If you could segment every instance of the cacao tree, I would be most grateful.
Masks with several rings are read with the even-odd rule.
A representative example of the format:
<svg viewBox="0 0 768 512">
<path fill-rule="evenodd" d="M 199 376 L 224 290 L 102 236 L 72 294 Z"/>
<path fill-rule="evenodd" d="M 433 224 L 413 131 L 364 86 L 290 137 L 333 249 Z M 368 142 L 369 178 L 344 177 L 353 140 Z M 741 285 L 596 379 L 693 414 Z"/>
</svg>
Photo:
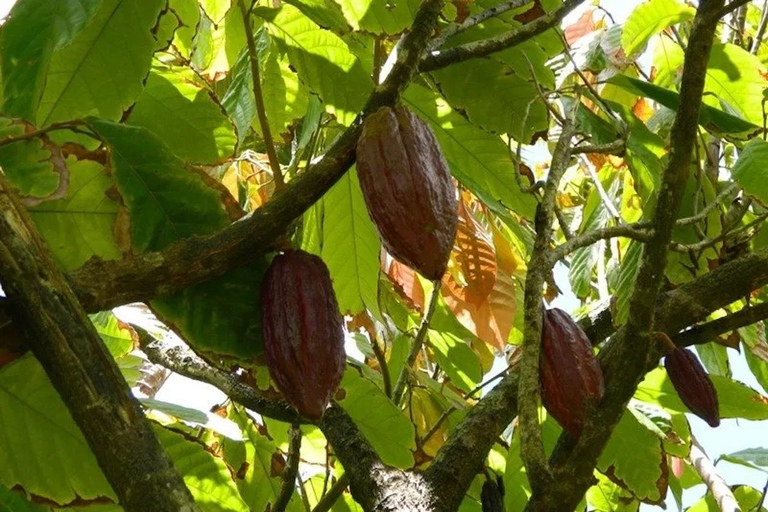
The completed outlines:
<svg viewBox="0 0 768 512">
<path fill-rule="evenodd" d="M 747 421 L 768 420 L 768 294 L 768 145 L 766 141 L 767 5 L 745 0 L 650 0 L 634 2 L 567 0 L 16 0 L 0 28 L 0 510 L 18 512 L 208 511 L 634 511 L 663 505 L 694 510 L 762 510 L 766 491 L 740 475 L 763 479 L 768 452 Z M 742 442 L 734 454 L 707 440 Z"/>
</svg>

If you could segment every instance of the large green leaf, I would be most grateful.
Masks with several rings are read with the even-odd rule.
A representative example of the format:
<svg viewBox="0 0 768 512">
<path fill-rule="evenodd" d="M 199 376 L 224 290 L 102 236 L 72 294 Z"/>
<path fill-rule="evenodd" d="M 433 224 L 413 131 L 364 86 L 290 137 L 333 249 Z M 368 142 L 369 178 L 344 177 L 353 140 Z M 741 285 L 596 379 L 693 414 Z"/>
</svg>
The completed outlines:
<svg viewBox="0 0 768 512">
<path fill-rule="evenodd" d="M 751 420 L 763 420 L 768 419 L 768 399 L 740 382 L 720 376 L 712 375 L 710 377 L 715 387 L 718 397 L 721 418 L 741 418 Z M 638 400 L 658 404 L 667 409 L 674 412 L 689 412 L 680 399 L 666 373 L 662 368 L 657 368 L 646 375 L 645 379 L 640 384 L 635 395 Z"/>
<path fill-rule="evenodd" d="M 761 512 L 767 509 L 763 506 L 759 506 L 763 502 L 762 492 L 749 486 L 741 485 L 736 487 L 732 490 L 739 507 L 738 510 L 753 512 Z M 707 495 L 694 505 L 687 509 L 687 512 L 720 512 L 721 508 L 711 493 L 707 493 Z"/>
<path fill-rule="evenodd" d="M 131 216 L 131 238 L 133 250 L 138 253 L 150 250 L 160 250 L 176 240 L 194 235 L 206 234 L 228 223 L 227 215 L 217 193 L 208 187 L 199 175 L 185 169 L 183 163 L 154 135 L 144 128 L 121 125 L 102 119 L 90 118 L 89 124 L 111 148 L 111 158 L 115 179 Z"/>
<path fill-rule="evenodd" d="M 225 438 L 222 443 L 224 459 L 230 467 L 234 468 L 238 475 L 236 480 L 241 496 L 251 510 L 256 511 L 266 510 L 267 506 L 273 505 L 281 490 L 282 482 L 279 474 L 273 474 L 273 459 L 279 457 L 277 446 L 269 437 L 261 433 L 258 428 L 243 410 L 233 407 L 229 413 L 229 418 L 237 424 L 243 432 L 244 440 L 240 442 Z M 303 510 L 296 494 L 287 508 L 288 512 L 299 512 Z"/>
<path fill-rule="evenodd" d="M 155 42 L 151 31 L 165 2 L 161 0 L 103 0 L 99 10 L 90 22 L 69 45 L 54 52 L 47 73 L 45 87 L 36 117 L 38 125 L 43 126 L 55 122 L 94 114 L 107 119 L 118 120 L 141 93 L 144 79 L 149 70 Z"/>
<path fill-rule="evenodd" d="M 178 239 L 212 232 L 229 222 L 218 192 L 208 187 L 199 175 L 185 169 L 182 162 L 176 157 L 152 134 L 143 128 L 120 125 L 108 121 L 91 118 L 88 122 L 110 146 L 115 177 L 131 217 L 131 240 L 134 251 L 159 250 Z M 261 352 L 260 314 L 258 296 L 259 285 L 267 266 L 267 260 L 263 258 L 244 267 L 233 270 L 222 276 L 188 288 L 174 296 L 153 301 L 152 305 L 156 312 L 185 339 L 198 349 L 243 357 L 251 357 Z"/>
<path fill-rule="evenodd" d="M 640 423 L 633 413 L 627 410 L 623 414 L 621 419 L 599 459 L 597 467 L 604 472 L 609 472 L 617 479 L 624 483 L 629 490 L 639 499 L 652 502 L 660 502 L 663 497 L 660 490 L 660 485 L 663 489 L 667 476 L 664 471 L 668 471 L 662 459 L 667 455 L 663 453 L 661 441 L 657 435 Z"/>
<path fill-rule="evenodd" d="M 476 127 L 455 111 L 441 98 L 431 91 L 419 85 L 414 84 L 409 87 L 402 100 L 423 119 L 430 124 L 436 135 L 454 176 L 487 204 L 503 215 L 507 215 L 509 209 L 525 217 L 531 218 L 535 209 L 536 201 L 533 195 L 522 192 L 515 175 L 516 169 L 506 144 L 498 137 L 490 134 Z"/>
<path fill-rule="evenodd" d="M 345 392 L 344 398 L 337 403 L 348 413 L 363 434 L 386 464 L 405 469 L 413 466 L 414 460 L 412 451 L 416 448 L 414 426 L 402 412 L 398 410 L 382 391 L 372 382 L 360 376 L 357 370 L 348 366 L 345 372 L 341 385 Z"/>
<path fill-rule="evenodd" d="M 174 466 L 182 476 L 186 485 L 192 494 L 196 502 L 203 512 L 249 512 L 249 508 L 240 496 L 237 488 L 231 477 L 229 469 L 223 460 L 211 454 L 203 444 L 189 440 L 184 436 L 157 425 L 154 429 L 155 433 L 171 459 Z"/>
<path fill-rule="evenodd" d="M 275 13 L 272 9 L 256 9 L 257 13 L 267 19 L 269 32 L 286 49 L 291 64 L 297 71 L 299 76 L 311 91 L 317 93 L 330 110 L 342 124 L 349 124 L 364 103 L 373 86 L 373 81 L 360 62 L 343 40 L 333 33 L 322 29 L 308 18 L 298 9 L 290 5 L 285 5 Z"/>
<path fill-rule="evenodd" d="M 419 4 L 417 0 L 399 0 L 395 2 L 389 2 L 385 0 L 337 0 L 347 21 L 355 30 L 378 34 L 397 34 L 410 26 Z"/>
<path fill-rule="evenodd" d="M 335 185 L 326 194 L 323 198 L 322 257 L 329 268 L 340 309 L 345 313 L 356 314 L 366 308 L 378 312 L 378 297 L 379 261 L 381 247 L 377 231 L 368 214 L 359 184 L 356 170 L 352 169 Z"/>
<path fill-rule="evenodd" d="M 626 55 L 631 57 L 644 48 L 649 39 L 663 30 L 670 26 L 692 19 L 695 14 L 695 9 L 688 5 L 681 3 L 676 0 L 649 0 L 636 8 L 628 18 L 623 28 L 622 37 L 622 46 Z"/>
<path fill-rule="evenodd" d="M 190 58 L 193 40 L 200 17 L 200 9 L 197 0 L 169 0 L 168 9 L 160 18 L 155 36 L 156 40 L 156 49 L 166 49 L 170 43 L 176 52 L 186 59 Z"/>
<path fill-rule="evenodd" d="M 62 199 L 43 203 L 31 209 L 30 214 L 60 268 L 66 271 L 74 270 L 94 256 L 106 259 L 115 259 L 121 256 L 113 230 L 119 206 L 113 199 L 107 196 L 107 192 L 114 187 L 114 180 L 101 163 L 88 160 L 77 160 L 72 156 L 66 160 L 69 171 L 69 184 L 66 196 Z"/>
<path fill-rule="evenodd" d="M 50 512 L 50 508 L 47 508 L 29 501 L 19 492 L 12 491 L 4 486 L 0 485 L 0 512 Z"/>
<path fill-rule="evenodd" d="M 64 48 L 79 34 L 97 12 L 102 0 L 23 0 L 15 3 L 0 35 L 0 63 L 3 80 L 3 101 L 2 110 L 7 115 L 33 120 L 46 80 L 51 57 L 54 51 Z"/>
<path fill-rule="evenodd" d="M 116 500 L 116 496 L 102 474 L 95 458 L 69 412 L 38 362 L 32 355 L 27 355 L 0 368 L 0 419 L 3 434 L 0 438 L 0 484 L 11 488 L 18 485 L 28 493 L 48 499 L 59 504 L 69 503 L 79 498 L 88 500 L 103 497 Z"/>
<path fill-rule="evenodd" d="M 315 23 L 321 27 L 335 32 L 340 35 L 350 32 L 351 28 L 346 20 L 340 7 L 334 0 L 285 0 L 285 3 L 289 4 L 297 8 Z"/>
<path fill-rule="evenodd" d="M 222 21 L 214 23 L 206 16 L 202 16 L 198 28 L 191 60 L 193 65 L 207 77 L 213 80 L 218 80 L 233 67 L 239 54 L 246 45 L 245 30 L 242 15 L 239 9 L 228 9 Z M 214 0 L 218 1 L 228 1 L 226 0 Z"/>
<path fill-rule="evenodd" d="M 768 169 L 765 164 L 768 153 L 768 142 L 759 138 L 754 138 L 746 144 L 740 154 L 738 159 L 731 169 L 732 176 L 747 193 L 756 197 L 765 204 L 768 204 Z"/>
<path fill-rule="evenodd" d="M 428 330 L 428 339 L 441 368 L 449 378 L 452 384 L 461 389 L 468 392 L 477 386 L 482 379 L 482 370 L 478 356 L 472 350 L 468 343 L 462 339 L 448 332 L 440 332 Z"/>
<path fill-rule="evenodd" d="M 496 133 L 507 133 L 514 138 L 527 142 L 533 134 L 546 129 L 548 124 L 548 113 L 546 107 L 540 99 L 536 83 L 518 73 L 516 69 L 498 61 L 489 59 L 480 59 L 454 65 L 435 73 L 440 85 L 441 90 L 451 105 L 465 111 L 472 122 L 481 127 Z M 536 64 L 543 67 L 543 61 Z"/>
<path fill-rule="evenodd" d="M 212 164 L 231 157 L 237 141 L 234 128 L 204 82 L 189 68 L 178 66 L 166 66 L 157 62 L 147 80 L 145 88 L 131 112 L 129 119 L 131 125 L 143 127 L 151 131 L 170 147 L 177 156 L 191 162 Z"/>
<path fill-rule="evenodd" d="M 614 318 L 615 325 L 623 325 L 628 319 L 631 296 L 634 290 L 634 286 L 639 268 L 639 264 L 643 250 L 643 246 L 635 241 L 631 241 L 628 246 L 619 270 L 614 294 L 616 298 Z"/>
<path fill-rule="evenodd" d="M 699 123 L 708 130 L 715 133 L 737 137 L 745 137 L 755 133 L 759 130 L 759 126 L 751 122 L 708 105 L 702 103 L 699 115 Z M 608 82 L 638 95 L 647 97 L 672 110 L 676 110 L 680 101 L 679 94 L 671 90 L 663 88 L 647 82 L 629 77 L 625 75 L 618 74 L 608 80 Z"/>
</svg>

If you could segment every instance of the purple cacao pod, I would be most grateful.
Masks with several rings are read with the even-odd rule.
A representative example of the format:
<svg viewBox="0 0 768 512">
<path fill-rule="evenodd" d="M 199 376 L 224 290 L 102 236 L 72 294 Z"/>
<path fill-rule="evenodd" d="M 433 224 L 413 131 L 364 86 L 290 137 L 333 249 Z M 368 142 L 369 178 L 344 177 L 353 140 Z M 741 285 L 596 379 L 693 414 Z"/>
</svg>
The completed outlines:
<svg viewBox="0 0 768 512">
<path fill-rule="evenodd" d="M 691 412 L 705 421 L 712 427 L 717 427 L 720 423 L 718 397 L 713 384 L 708 374 L 694 354 L 685 348 L 678 347 L 665 356 L 665 367 L 669 377 L 682 402 Z"/>
<path fill-rule="evenodd" d="M 439 280 L 445 273 L 456 233 L 458 222 L 458 204 L 456 188 L 441 149 L 432 130 L 420 118 L 404 107 L 389 108 L 384 107 L 368 117 L 357 145 L 357 165 L 359 180 L 368 211 L 379 232 L 383 245 L 391 255 L 431 280 Z"/>
<path fill-rule="evenodd" d="M 588 402 L 598 403 L 602 398 L 604 393 L 603 373 L 594 355 L 590 341 L 578 324 L 563 310 L 555 308 L 545 311 L 543 323 L 540 371 L 541 393 L 543 405 L 565 430 L 574 436 L 579 436 L 586 421 Z"/>
<path fill-rule="evenodd" d="M 262 317 L 262 328 L 266 361 L 272 378 L 287 401 L 303 416 L 311 420 L 319 420 L 341 381 L 345 363 L 344 335 L 342 321 L 328 269 L 321 258 L 302 251 L 288 251 L 275 257 L 267 271 L 261 290 Z"/>
</svg>

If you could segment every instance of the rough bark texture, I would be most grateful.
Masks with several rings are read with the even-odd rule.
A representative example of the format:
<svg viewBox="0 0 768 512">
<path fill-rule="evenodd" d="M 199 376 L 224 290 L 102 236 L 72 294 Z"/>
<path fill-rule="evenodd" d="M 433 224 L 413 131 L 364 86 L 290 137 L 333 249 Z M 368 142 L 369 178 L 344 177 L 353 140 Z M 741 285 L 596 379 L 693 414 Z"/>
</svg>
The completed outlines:
<svg viewBox="0 0 768 512">
<path fill-rule="evenodd" d="M 107 479 L 115 491 L 123 508 L 130 512 L 192 512 L 198 510 L 183 481 L 164 452 L 111 356 L 55 264 L 27 213 L 19 203 L 4 176 L 0 173 L 0 281 L 9 299 L 12 315 L 24 328 L 27 344 L 41 364 L 83 433 Z"/>
</svg>

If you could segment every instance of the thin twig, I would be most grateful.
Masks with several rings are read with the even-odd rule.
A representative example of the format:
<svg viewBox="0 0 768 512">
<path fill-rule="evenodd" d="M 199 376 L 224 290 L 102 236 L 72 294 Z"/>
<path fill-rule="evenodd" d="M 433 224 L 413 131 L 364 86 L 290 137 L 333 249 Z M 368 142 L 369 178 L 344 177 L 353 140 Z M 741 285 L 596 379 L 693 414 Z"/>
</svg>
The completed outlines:
<svg viewBox="0 0 768 512">
<path fill-rule="evenodd" d="M 558 246 L 552 252 L 551 256 L 554 261 L 558 261 L 578 249 L 584 247 L 591 245 L 599 241 L 617 237 L 623 237 L 643 242 L 647 242 L 652 234 L 650 230 L 646 228 L 641 228 L 636 224 L 610 226 L 594 230 L 578 235 Z"/>
<path fill-rule="evenodd" d="M 555 206 L 554 212 L 564 236 L 566 240 L 572 239 L 574 235 L 573 234 L 563 211 L 559 206 Z"/>
<path fill-rule="evenodd" d="M 759 23 L 755 38 L 753 41 L 752 46 L 750 51 L 753 55 L 757 55 L 759 49 L 763 39 L 766 31 L 766 27 L 768 27 L 768 0 L 766 0 L 763 5 L 760 22 Z"/>
<path fill-rule="evenodd" d="M 436 308 L 440 293 L 441 284 L 440 280 L 433 283 L 434 287 L 426 311 L 416 335 L 412 343 L 411 349 L 407 358 L 404 366 L 399 375 L 392 393 L 392 401 L 396 404 L 400 403 L 404 391 L 412 368 L 423 345 L 424 340 L 427 335 L 429 328 L 429 324 Z"/>
<path fill-rule="evenodd" d="M 426 444 L 450 415 L 457 410 L 457 406 L 452 406 L 445 410 L 428 432 L 422 437 L 421 442 L 422 445 Z M 487 386 L 504 376 L 510 370 L 510 366 L 506 366 L 508 367 L 498 373 L 468 392 L 465 396 L 465 400 L 473 397 L 477 393 Z"/>
<path fill-rule="evenodd" d="M 432 51 L 423 59 L 419 67 L 420 72 L 428 72 L 471 59 L 486 56 L 507 49 L 544 32 L 560 23 L 565 16 L 585 0 L 565 0 L 556 10 L 520 27 L 520 28 L 489 38 L 456 46 L 443 51 Z"/>
<path fill-rule="evenodd" d="M 719 11 L 715 16 L 718 19 L 723 17 L 735 10 L 751 2 L 753 0 L 733 0 Z"/>
<path fill-rule="evenodd" d="M 700 211 L 696 215 L 678 220 L 676 223 L 677 226 L 684 226 L 696 223 L 706 218 L 710 211 L 711 211 L 722 201 L 739 189 L 738 184 L 734 183 L 719 193 L 712 202 L 708 204 Z"/>
<path fill-rule="evenodd" d="M 388 397 L 392 397 L 392 385 L 385 353 L 384 352 L 379 344 L 378 339 L 375 332 L 369 333 L 371 344 L 373 351 L 380 368 L 383 380 L 384 390 Z"/>
<path fill-rule="evenodd" d="M 258 118 L 268 157 L 275 182 L 275 191 L 280 193 L 285 183 L 266 114 L 265 106 L 261 84 L 258 58 L 258 54 L 253 35 L 253 29 L 250 15 L 250 11 L 246 6 L 244 0 L 238 0 L 238 5 L 241 13 L 244 26 L 252 77 L 253 88 Z"/>
<path fill-rule="evenodd" d="M 678 252 L 699 251 L 713 246 L 720 242 L 737 234 L 746 231 L 764 222 L 768 217 L 768 212 L 762 214 L 749 223 L 736 229 L 725 231 L 716 237 L 705 239 L 699 242 L 692 244 L 686 244 L 674 243 L 670 245 L 670 249 Z"/>
<path fill-rule="evenodd" d="M 326 494 L 325 493 L 312 510 L 312 512 L 328 512 L 342 495 L 344 491 L 349 485 L 349 477 L 347 473 L 343 473 L 331 487 Z"/>
<path fill-rule="evenodd" d="M 301 441 L 302 436 L 301 427 L 297 424 L 292 424 L 290 432 L 290 442 L 287 457 L 286 466 L 282 475 L 282 484 L 280 493 L 272 508 L 272 512 L 284 512 L 292 497 L 295 489 L 299 466 Z"/>
<path fill-rule="evenodd" d="M 69 121 L 54 123 L 38 130 L 17 135 L 10 135 L 0 140 L 0 147 L 21 141 L 29 140 L 41 137 L 50 132 L 60 130 L 68 130 L 89 135 L 90 137 L 97 138 L 93 133 L 77 128 L 85 124 L 85 122 L 80 120 L 72 120 L 74 121 Z"/>
<path fill-rule="evenodd" d="M 595 145 L 587 144 L 574 147 L 571 154 L 610 154 L 619 156 L 623 155 L 626 148 L 626 141 L 623 139 L 617 139 L 617 140 L 607 144 L 599 145 Z"/>
<path fill-rule="evenodd" d="M 449 26 L 437 37 L 432 41 L 428 47 L 430 51 L 438 49 L 442 47 L 448 39 L 464 31 L 477 25 L 490 18 L 495 17 L 510 10 L 515 9 L 533 1 L 531 0 L 510 0 L 487 9 L 473 16 L 467 17 L 463 23 Z"/>
<path fill-rule="evenodd" d="M 612 201 L 607 192 L 604 188 L 592 164 L 587 158 L 582 156 L 582 161 L 587 171 L 591 178 L 604 206 L 611 216 L 619 222 L 623 222 L 621 215 Z"/>
</svg>

